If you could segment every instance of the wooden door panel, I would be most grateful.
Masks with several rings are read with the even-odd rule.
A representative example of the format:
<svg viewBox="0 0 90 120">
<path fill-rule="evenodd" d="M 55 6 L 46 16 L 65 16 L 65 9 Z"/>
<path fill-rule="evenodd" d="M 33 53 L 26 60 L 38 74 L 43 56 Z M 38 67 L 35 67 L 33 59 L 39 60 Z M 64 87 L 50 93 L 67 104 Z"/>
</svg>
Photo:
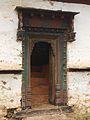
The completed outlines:
<svg viewBox="0 0 90 120">
<path fill-rule="evenodd" d="M 54 49 L 56 49 L 55 45 L 56 47 L 56 42 L 54 39 L 54 45 L 52 49 L 52 45 L 50 50 L 49 53 L 49 75 L 50 83 L 50 87 L 49 100 L 51 104 L 55 104 L 55 73 L 56 75 L 55 71 L 56 73 L 55 68 L 55 62 L 56 52 L 55 54 L 56 50 Z"/>
<path fill-rule="evenodd" d="M 32 95 L 36 95 L 34 94 L 39 95 L 45 95 L 43 94 L 48 95 L 49 91 L 49 84 L 48 86 L 46 85 L 47 86 L 44 85 L 42 86 L 38 86 L 30 88 L 32 89 Z"/>
<path fill-rule="evenodd" d="M 33 95 L 31 101 L 32 105 L 37 105 L 37 106 L 41 104 L 47 104 L 48 102 L 49 96 L 47 95 Z"/>
</svg>

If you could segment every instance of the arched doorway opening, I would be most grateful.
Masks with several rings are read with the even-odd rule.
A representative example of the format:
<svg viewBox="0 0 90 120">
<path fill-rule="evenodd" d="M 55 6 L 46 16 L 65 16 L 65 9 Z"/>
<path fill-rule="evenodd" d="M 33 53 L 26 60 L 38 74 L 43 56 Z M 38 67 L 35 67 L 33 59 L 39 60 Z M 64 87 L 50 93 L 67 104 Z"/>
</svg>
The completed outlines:
<svg viewBox="0 0 90 120">
<path fill-rule="evenodd" d="M 33 48 L 31 56 L 31 88 L 32 96 L 31 101 L 32 105 L 46 104 L 50 103 L 52 89 L 50 77 L 51 75 L 51 69 L 50 64 L 51 58 L 50 58 L 52 53 L 52 49 L 50 43 L 46 42 L 42 42 L 43 41 L 39 42 L 36 42 Z"/>
</svg>

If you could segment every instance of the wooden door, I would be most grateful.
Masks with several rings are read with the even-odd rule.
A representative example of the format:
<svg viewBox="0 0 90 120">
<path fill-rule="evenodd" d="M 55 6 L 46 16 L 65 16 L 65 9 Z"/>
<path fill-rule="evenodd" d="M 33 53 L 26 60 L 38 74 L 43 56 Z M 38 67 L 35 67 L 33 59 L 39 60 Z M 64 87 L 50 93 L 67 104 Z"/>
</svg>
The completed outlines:
<svg viewBox="0 0 90 120">
<path fill-rule="evenodd" d="M 49 52 L 49 77 L 50 85 L 49 83 L 50 87 L 50 89 L 49 92 L 50 90 L 49 95 L 49 100 L 51 104 L 54 104 L 55 102 L 55 55 L 52 47 L 50 47 Z"/>
<path fill-rule="evenodd" d="M 31 57 L 31 84 L 32 100 L 31 98 L 32 105 L 39 105 L 49 103 L 49 69 L 48 71 L 49 67 L 49 59 L 48 61 L 49 55 L 49 44 L 45 42 L 39 41 L 38 43 L 37 41 L 34 45 L 34 46 Z"/>
</svg>

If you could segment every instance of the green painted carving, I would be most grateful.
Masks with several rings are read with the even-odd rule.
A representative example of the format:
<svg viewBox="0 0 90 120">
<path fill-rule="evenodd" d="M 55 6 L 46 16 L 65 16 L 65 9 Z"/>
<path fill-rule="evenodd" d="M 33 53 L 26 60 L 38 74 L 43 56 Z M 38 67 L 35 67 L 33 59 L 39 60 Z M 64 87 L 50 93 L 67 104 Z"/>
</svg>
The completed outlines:
<svg viewBox="0 0 90 120">
<path fill-rule="evenodd" d="M 23 41 L 23 70 L 24 68 L 23 75 L 23 79 L 24 85 L 27 85 L 28 81 L 28 60 L 27 62 L 28 54 L 28 36 L 29 35 L 25 34 L 25 39 Z"/>
<path fill-rule="evenodd" d="M 67 90 L 67 41 L 64 36 L 64 45 L 63 58 L 63 90 L 67 91 L 65 90 Z M 65 35 L 65 34 L 64 33 L 64 35 Z"/>
<path fill-rule="evenodd" d="M 62 80 L 61 83 L 63 82 L 63 61 L 64 57 L 63 54 L 64 56 L 63 50 L 64 52 L 64 45 L 63 34 L 60 34 L 60 79 Z"/>
<path fill-rule="evenodd" d="M 44 22 L 43 20 L 40 26 L 41 27 L 49 27 L 50 29 L 51 25 L 50 27 L 51 23 L 51 20 L 45 20 Z"/>
<path fill-rule="evenodd" d="M 63 20 L 62 18 L 61 27 L 62 28 L 67 28 L 69 25 L 67 19 L 65 21 L 65 17 Z"/>
<path fill-rule="evenodd" d="M 61 89 L 64 90 L 66 89 L 66 82 L 63 81 L 66 81 L 67 77 L 67 43 L 65 39 L 64 38 L 64 33 L 63 33 L 61 34 L 60 35 L 60 75 L 61 85 Z"/>
</svg>

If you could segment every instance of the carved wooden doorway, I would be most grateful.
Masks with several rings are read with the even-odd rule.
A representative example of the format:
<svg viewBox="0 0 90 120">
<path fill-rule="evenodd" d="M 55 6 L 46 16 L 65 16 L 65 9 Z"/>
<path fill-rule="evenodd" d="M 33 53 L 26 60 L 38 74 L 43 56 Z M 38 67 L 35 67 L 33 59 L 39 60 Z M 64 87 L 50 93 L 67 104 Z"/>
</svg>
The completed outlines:
<svg viewBox="0 0 90 120">
<path fill-rule="evenodd" d="M 33 105 L 43 103 L 47 103 L 56 105 L 65 104 L 67 103 L 67 99 L 66 82 L 66 74 L 63 73 L 66 73 L 66 54 L 65 49 L 66 51 L 66 44 L 67 46 L 65 39 L 63 38 L 64 34 L 63 30 L 62 32 L 61 30 L 59 34 L 54 33 L 54 34 L 49 33 L 49 34 L 43 30 L 42 34 L 40 34 L 37 30 L 37 33 L 33 32 L 26 31 L 26 35 L 24 40 L 23 42 L 24 48 L 23 46 L 24 58 L 24 68 L 23 79 L 24 81 L 22 85 L 22 95 L 23 95 L 22 99 L 22 103 L 23 107 L 30 107 Z M 42 52 L 44 47 L 46 55 L 46 59 L 45 56 L 42 56 L 40 54 L 44 54 L 44 53 Z M 41 53 L 40 52 L 37 54 L 39 47 L 41 52 Z M 43 60 L 44 59 L 41 60 L 42 57 L 45 59 Z M 40 55 L 40 58 L 39 59 L 39 55 Z M 42 75 L 42 73 L 43 74 L 43 78 Z M 62 80 L 65 79 L 64 81 Z M 64 54 L 63 52 L 64 50 Z M 38 71 L 38 75 L 37 73 Z M 45 74 L 44 73 L 45 72 L 46 72 Z M 46 74 L 46 77 L 45 75 Z"/>
<path fill-rule="evenodd" d="M 73 42 L 75 39 L 74 27 L 73 25 L 74 15 L 78 14 L 75 12 L 70 12 L 53 10 L 49 10 L 30 8 L 16 7 L 18 14 L 19 21 L 18 28 L 17 40 L 20 41 L 21 39 L 22 43 L 22 47 L 23 51 L 22 54 L 23 58 L 22 60 L 23 66 L 22 64 L 23 70 L 22 89 L 22 108 L 31 107 L 32 103 L 31 101 L 32 99 L 32 91 L 31 84 L 32 80 L 31 79 L 33 75 L 32 76 L 32 71 L 31 67 L 32 63 L 31 62 L 33 51 L 34 48 L 36 43 L 41 42 L 47 42 L 51 48 L 52 49 L 48 49 L 49 65 L 48 65 L 50 69 L 49 70 L 49 84 L 50 92 L 48 92 L 49 96 L 49 102 L 58 105 L 64 104 L 63 105 L 67 104 L 67 42 Z M 32 35 L 33 33 L 33 37 Z"/>
<path fill-rule="evenodd" d="M 32 105 L 49 104 L 55 104 L 55 79 L 56 73 L 55 69 L 56 61 L 56 38 L 53 36 L 47 36 L 47 35 L 45 36 L 41 35 L 43 36 L 37 35 L 35 38 L 35 35 L 30 37 L 30 52 L 31 50 L 30 55 L 30 73 L 31 71 L 30 75 L 31 91 L 31 103 Z"/>
</svg>

